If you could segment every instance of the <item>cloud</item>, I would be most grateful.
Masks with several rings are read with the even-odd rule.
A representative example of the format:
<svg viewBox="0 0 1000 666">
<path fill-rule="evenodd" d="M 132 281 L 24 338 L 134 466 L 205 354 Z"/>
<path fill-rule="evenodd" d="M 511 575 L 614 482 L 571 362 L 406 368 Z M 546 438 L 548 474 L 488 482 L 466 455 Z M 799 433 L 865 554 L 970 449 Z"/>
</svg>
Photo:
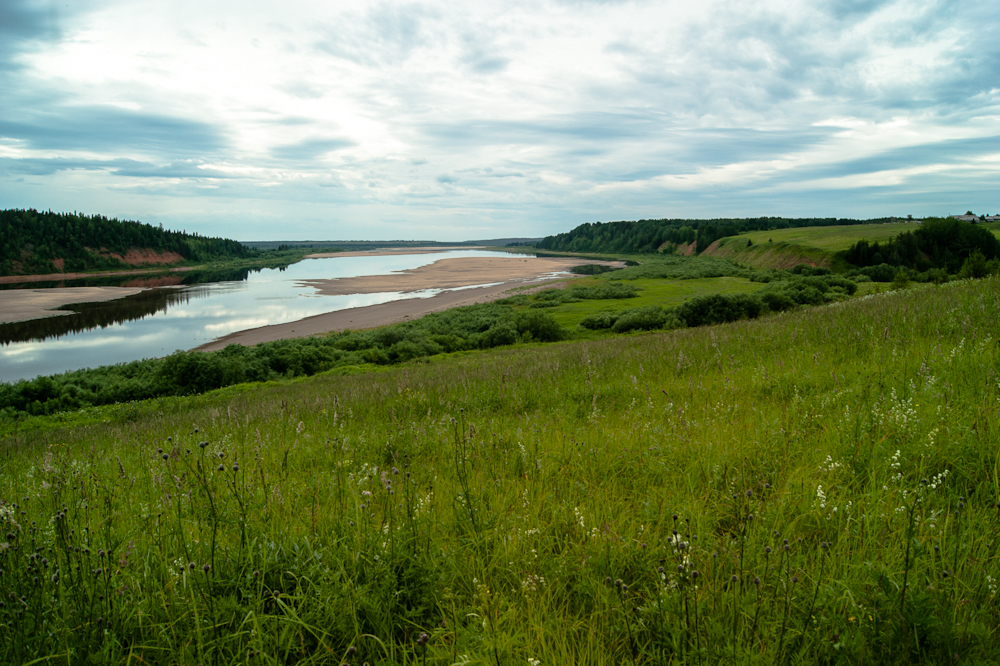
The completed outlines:
<svg viewBox="0 0 1000 666">
<path fill-rule="evenodd" d="M 77 150 L 112 153 L 125 150 L 151 154 L 175 156 L 196 156 L 220 152 L 227 144 L 222 131 L 217 127 L 199 120 L 148 113 L 109 106 L 90 106 L 52 105 L 45 108 L 21 109 L 0 118 L 0 137 L 20 141 L 28 148 L 42 150 Z"/>
<path fill-rule="evenodd" d="M 279 159 L 297 161 L 318 159 L 328 153 L 356 145 L 354 141 L 346 138 L 316 138 L 306 139 L 295 143 L 275 147 L 271 149 L 271 155 Z"/>
<path fill-rule="evenodd" d="M 355 13 L 340 17 L 326 26 L 321 37 L 314 44 L 314 48 L 321 52 L 359 64 L 371 66 L 404 62 L 416 50 L 432 40 L 432 35 L 426 28 L 427 21 L 435 14 L 424 6 L 416 4 L 398 5 L 387 3 L 373 6 L 363 13 Z"/>
<path fill-rule="evenodd" d="M 533 3 L 517 0 L 467 5 L 431 0 L 406 4 L 364 0 L 349 5 L 308 0 L 285 5 L 279 17 L 252 1 L 235 6 L 100 0 L 70 14 L 33 1 L 7 0 L 0 8 L 0 197 L 11 205 L 92 210 L 199 227 L 211 234 L 245 233 L 241 219 L 260 219 L 266 233 L 314 237 L 323 224 L 396 238 L 431 228 L 445 238 L 464 237 L 470 226 L 496 229 L 483 236 L 539 235 L 597 219 L 740 214 L 881 215 L 898 205 L 922 215 L 910 202 L 944 209 L 980 207 L 994 196 L 1000 122 L 1000 14 L 988 3 L 948 3 L 943 0 L 792 0 L 781 3 L 568 0 Z"/>
<path fill-rule="evenodd" d="M 16 56 L 23 50 L 37 42 L 51 41 L 59 37 L 61 32 L 55 5 L 42 6 L 38 3 L 30 0 L 4 0 L 0 5 L 0 70 L 17 69 L 22 66 L 15 61 Z"/>
</svg>

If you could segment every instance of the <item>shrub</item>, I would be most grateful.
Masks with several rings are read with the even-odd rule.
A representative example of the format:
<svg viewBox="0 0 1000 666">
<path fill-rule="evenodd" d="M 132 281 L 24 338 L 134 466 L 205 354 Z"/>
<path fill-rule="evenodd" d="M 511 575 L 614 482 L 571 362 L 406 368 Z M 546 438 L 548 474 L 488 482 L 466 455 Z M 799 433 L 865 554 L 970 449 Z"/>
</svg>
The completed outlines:
<svg viewBox="0 0 1000 666">
<path fill-rule="evenodd" d="M 646 307 L 630 309 L 621 313 L 612 326 L 612 330 L 617 333 L 622 333 L 637 330 L 654 330 L 663 328 L 669 318 L 667 313 L 661 306 L 646 306 Z"/>
<path fill-rule="evenodd" d="M 580 327 L 591 330 L 610 329 L 619 317 L 619 312 L 601 312 L 585 316 L 579 323 Z"/>
<path fill-rule="evenodd" d="M 565 338 L 565 332 L 555 319 L 549 313 L 528 311 L 518 313 L 515 318 L 514 325 L 522 340 L 528 341 L 530 340 L 546 342 L 558 341 Z"/>
<path fill-rule="evenodd" d="M 744 294 L 729 295 L 715 294 L 689 300 L 676 309 L 676 315 L 690 327 L 735 321 L 746 318 L 752 319 L 760 315 L 764 308 L 764 303 L 758 297 Z"/>
</svg>

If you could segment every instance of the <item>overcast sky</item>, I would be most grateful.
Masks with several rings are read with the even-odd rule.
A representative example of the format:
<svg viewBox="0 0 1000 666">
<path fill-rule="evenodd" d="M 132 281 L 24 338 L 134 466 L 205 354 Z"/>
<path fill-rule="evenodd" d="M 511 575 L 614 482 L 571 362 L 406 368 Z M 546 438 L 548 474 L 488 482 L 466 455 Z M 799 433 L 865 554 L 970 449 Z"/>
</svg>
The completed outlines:
<svg viewBox="0 0 1000 666">
<path fill-rule="evenodd" d="M 1000 211 L 1000 2 L 901 0 L 661 1 L 400 2 L 119 0 L 0 0 L 0 206 L 98 213 L 238 239 L 470 239 L 548 235 L 587 222 L 660 217 L 925 215 Z"/>
</svg>

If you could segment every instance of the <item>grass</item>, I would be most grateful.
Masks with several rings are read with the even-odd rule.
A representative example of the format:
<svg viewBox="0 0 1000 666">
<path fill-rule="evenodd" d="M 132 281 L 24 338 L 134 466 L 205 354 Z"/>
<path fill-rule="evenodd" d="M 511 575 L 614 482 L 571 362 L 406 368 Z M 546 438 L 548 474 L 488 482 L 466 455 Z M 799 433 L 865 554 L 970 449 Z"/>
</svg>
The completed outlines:
<svg viewBox="0 0 1000 666">
<path fill-rule="evenodd" d="M 567 303 L 545 310 L 562 326 L 572 331 L 581 339 L 600 338 L 610 335 L 610 330 L 592 331 L 577 328 L 580 320 L 589 315 L 604 311 L 620 311 L 632 308 L 654 305 L 665 307 L 676 307 L 691 298 L 719 293 L 725 294 L 752 293 L 763 288 L 765 284 L 752 282 L 745 278 L 729 277 L 680 280 L 638 279 L 626 283 L 641 290 L 637 297 L 612 301 L 604 300 L 587 300 L 576 303 Z M 615 278 L 613 274 L 572 281 L 571 286 L 594 286 Z"/>
<path fill-rule="evenodd" d="M 891 223 L 889 224 L 793 228 L 751 232 L 737 236 L 720 239 L 718 247 L 707 250 L 705 254 L 729 260 L 759 269 L 787 269 L 801 262 L 841 270 L 848 266 L 834 256 L 837 252 L 847 249 L 859 240 L 884 241 L 918 227 L 911 223 Z M 748 239 L 752 244 L 747 247 Z"/>
<path fill-rule="evenodd" d="M 887 224 L 852 225 L 779 229 L 767 231 L 757 231 L 741 235 L 740 239 L 750 239 L 754 244 L 767 243 L 771 241 L 789 243 L 819 249 L 831 253 L 845 250 L 862 238 L 871 241 L 885 241 L 907 231 L 911 231 L 920 227 L 912 223 L 891 223 Z"/>
<path fill-rule="evenodd" d="M 901 663 L 989 663 L 998 651 L 998 545 L 1000 361 L 995 337 L 1000 283 L 996 278 L 888 293 L 728 326 L 454 355 L 371 373 L 326 375 L 300 381 L 239 388 L 122 411 L 111 421 L 19 431 L 0 442 L 0 640 L 0 660 L 6 663 L 417 664 Z"/>
</svg>

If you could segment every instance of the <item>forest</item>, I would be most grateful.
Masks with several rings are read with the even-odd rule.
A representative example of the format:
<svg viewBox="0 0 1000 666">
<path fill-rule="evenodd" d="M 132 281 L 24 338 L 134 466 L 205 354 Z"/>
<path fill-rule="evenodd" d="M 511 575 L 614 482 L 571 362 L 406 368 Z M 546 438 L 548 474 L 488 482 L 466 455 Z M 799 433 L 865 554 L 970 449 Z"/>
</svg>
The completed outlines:
<svg viewBox="0 0 1000 666">
<path fill-rule="evenodd" d="M 986 267 L 986 262 L 1000 258 L 1000 242 L 987 228 L 955 219 L 928 218 L 916 230 L 905 232 L 885 243 L 860 240 L 840 254 L 849 263 L 862 268 L 886 265 L 894 267 L 904 267 L 915 271 L 924 272 L 936 269 L 952 274 L 958 273 L 971 257 L 970 270 L 974 272 L 966 277 L 983 277 L 991 270 Z"/>
<path fill-rule="evenodd" d="M 133 249 L 148 250 L 158 253 L 176 253 L 186 261 L 199 261 L 256 257 L 260 253 L 234 240 L 208 237 L 165 229 L 136 221 L 111 219 L 101 215 L 43 212 L 32 209 L 0 209 L 0 276 L 45 274 L 59 272 L 59 263 L 64 271 L 112 270 L 133 267 L 112 255 L 124 255 Z"/>
<path fill-rule="evenodd" d="M 683 244 L 697 242 L 696 249 L 699 254 L 716 240 L 751 231 L 821 226 L 875 224 L 893 221 L 892 217 L 866 220 L 828 218 L 799 218 L 759 217 L 755 218 L 698 220 L 694 219 L 670 219 L 585 223 L 568 232 L 546 237 L 534 246 L 541 250 L 580 252 L 620 252 L 641 254 L 656 253 L 664 243 Z"/>
</svg>

